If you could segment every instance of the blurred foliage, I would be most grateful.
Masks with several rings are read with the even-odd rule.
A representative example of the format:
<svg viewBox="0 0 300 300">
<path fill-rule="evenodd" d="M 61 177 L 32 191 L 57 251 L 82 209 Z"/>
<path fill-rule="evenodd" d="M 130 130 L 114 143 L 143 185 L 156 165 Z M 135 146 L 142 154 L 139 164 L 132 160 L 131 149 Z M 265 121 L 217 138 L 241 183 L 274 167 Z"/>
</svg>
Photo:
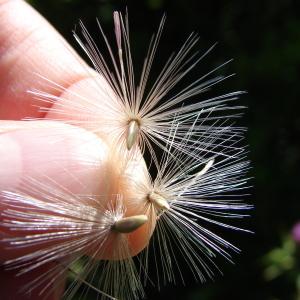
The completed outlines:
<svg viewBox="0 0 300 300">
<path fill-rule="evenodd" d="M 296 246 L 294 241 L 289 237 L 285 237 L 281 247 L 275 248 L 273 249 L 263 257 L 263 262 L 266 267 L 264 271 L 264 276 L 267 281 L 270 281 L 275 279 L 287 272 L 295 268 L 296 263 L 295 258 L 296 260 L 295 254 Z"/>
<path fill-rule="evenodd" d="M 254 216 L 246 226 L 256 232 L 253 236 L 235 234 L 231 239 L 244 250 L 241 255 L 234 258 L 236 265 L 232 266 L 220 261 L 224 276 L 217 276 L 214 283 L 210 282 L 203 285 L 194 283 L 191 275 L 186 280 L 186 287 L 179 286 L 168 286 L 158 292 L 149 287 L 147 293 L 150 299 L 184 299 L 188 300 L 235 299 L 264 299 L 268 300 L 287 299 L 299 299 L 299 254 L 289 236 L 290 227 L 300 218 L 300 207 L 299 203 L 300 187 L 299 181 L 300 151 L 299 139 L 300 135 L 300 98 L 300 1 L 284 0 L 225 0 L 221 1 L 145 0 L 136 1 L 92 0 L 30 0 L 31 4 L 53 24 L 72 45 L 78 49 L 72 37 L 71 31 L 79 19 L 83 20 L 88 29 L 98 34 L 95 20 L 96 16 L 109 31 L 112 25 L 112 10 L 129 8 L 132 44 L 137 62 L 142 62 L 145 48 L 163 13 L 167 13 L 167 23 L 158 54 L 165 58 L 171 50 L 176 49 L 191 31 L 198 31 L 201 37 L 200 46 L 202 51 L 218 40 L 219 44 L 200 66 L 205 72 L 232 56 L 235 60 L 224 69 L 224 73 L 236 72 L 237 76 L 225 82 L 217 90 L 222 92 L 239 89 L 247 90 L 248 94 L 240 100 L 248 107 L 245 116 L 240 122 L 248 127 L 247 140 L 252 167 L 251 173 L 253 186 L 251 200 L 255 205 Z M 282 232 L 285 232 L 283 243 Z"/>
<path fill-rule="evenodd" d="M 276 282 L 282 286 L 286 280 L 290 288 L 291 298 L 300 300 L 300 265 L 299 256 L 300 252 L 296 243 L 290 235 L 284 235 L 282 240 L 282 244 L 278 247 L 271 250 L 262 258 L 262 263 L 265 267 L 263 274 L 264 277 L 267 282 Z M 283 289 L 283 297 L 280 299 L 287 299 Z"/>
</svg>

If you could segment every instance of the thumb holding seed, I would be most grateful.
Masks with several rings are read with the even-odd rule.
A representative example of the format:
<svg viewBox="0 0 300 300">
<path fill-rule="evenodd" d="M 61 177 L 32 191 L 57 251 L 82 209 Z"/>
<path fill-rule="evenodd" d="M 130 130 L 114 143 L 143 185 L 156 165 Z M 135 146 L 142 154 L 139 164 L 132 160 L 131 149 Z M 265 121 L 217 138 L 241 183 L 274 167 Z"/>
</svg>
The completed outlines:
<svg viewBox="0 0 300 300">
<path fill-rule="evenodd" d="M 51 190 L 47 188 L 50 178 L 56 187 L 63 187 L 66 194 L 105 195 L 116 192 L 124 195 L 125 217 L 142 214 L 126 201 L 137 196 L 125 179 L 120 185 L 119 167 L 124 158 L 123 156 L 111 160 L 112 149 L 100 138 L 80 128 L 86 128 L 78 123 L 78 127 L 74 127 L 52 122 L 41 122 L 1 121 L 0 126 L 0 192 L 7 191 L 18 193 L 22 190 L 23 195 L 30 194 L 41 202 L 34 202 L 44 206 Z M 88 95 L 94 92 L 87 82 L 96 82 L 86 70 L 90 70 L 48 22 L 24 1 L 0 1 L 0 24 L 2 29 L 0 35 L 1 56 L 0 65 L 0 120 L 21 120 L 26 117 L 42 118 L 46 115 L 38 109 L 42 103 L 27 91 L 35 88 L 58 97 L 68 98 L 68 90 L 72 90 L 82 83 L 78 91 L 79 95 Z M 15 201 L 27 200 L 25 196 L 9 202 L 2 197 L 0 201 L 0 265 L 1 299 L 41 299 L 40 293 L 43 286 L 39 286 L 26 295 L 18 293 L 18 289 L 27 283 L 38 281 L 40 277 L 56 266 L 57 262 L 50 262 L 30 272 L 17 277 L 18 269 L 14 269 L 8 272 L 4 266 L 4 262 L 41 250 L 44 246 L 54 247 L 54 240 L 50 240 L 45 244 L 30 245 L 23 247 L 12 245 L 8 248 L 8 240 L 29 235 L 29 230 L 11 230 L 2 224 L 14 221 L 3 215 L 4 211 L 17 214 L 25 218 L 29 227 L 29 223 L 38 219 L 43 214 L 30 214 L 30 209 Z M 135 255 L 147 245 L 155 223 L 150 220 L 128 235 L 130 255 Z M 53 292 L 48 299 L 58 299 L 63 291 L 63 281 L 59 281 L 59 286 L 48 287 Z M 66 93 L 61 96 L 61 91 L 36 75 L 41 74 L 47 79 L 60 85 Z M 118 180 L 114 180 L 115 185 L 108 188 L 106 183 L 116 175 Z M 105 255 L 100 255 L 94 259 L 111 258 L 112 253 L 106 251 Z M 78 212 L 78 206 L 69 204 L 70 211 Z M 106 95 L 105 86 L 101 95 L 97 95 L 97 101 Z M 46 216 L 51 219 L 52 210 L 48 210 Z M 143 163 L 139 163 L 140 171 L 144 169 Z M 135 175 L 136 180 L 141 177 L 137 171 Z M 33 188 L 31 184 L 33 180 L 37 187 Z M 52 209 L 56 198 L 52 197 Z M 93 106 L 95 96 L 89 103 Z M 110 124 L 100 124 L 102 128 Z M 42 189 L 43 196 L 37 192 Z M 102 197 L 97 200 L 107 201 Z M 110 164 L 106 164 L 108 156 Z M 49 108 L 50 103 L 44 105 Z M 44 233 L 51 233 L 44 229 Z"/>
<path fill-rule="evenodd" d="M 113 154 L 111 150 L 103 140 L 91 133 L 79 128 L 59 123 L 45 121 L 28 122 L 2 121 L 0 140 L 0 190 L 5 191 L 20 192 L 33 196 L 44 203 L 48 201 L 48 191 L 44 188 L 42 189 L 43 193 L 38 194 L 40 187 L 50 187 L 49 179 L 57 186 L 62 186 L 64 193 L 74 195 L 99 195 L 96 199 L 98 205 L 104 209 L 112 194 L 118 194 L 123 195 L 125 210 L 124 218 L 117 220 L 113 227 L 114 231 L 128 236 L 130 255 L 136 255 L 148 244 L 154 222 L 148 222 L 146 216 L 140 216 L 138 210 L 130 206 L 126 209 L 126 201 L 134 196 L 134 191 L 128 188 L 127 177 L 122 175 L 119 169 L 122 164 L 122 157 L 118 154 Z M 53 240 L 43 244 L 29 245 L 25 247 L 18 247 L 10 243 L 11 239 L 24 237 L 35 233 L 44 234 L 45 230 L 29 230 L 21 227 L 17 230 L 11 230 L 11 221 L 6 213 L 17 205 L 4 201 L 3 192 L 0 201 L 0 226 L 1 238 L 0 251 L 1 263 L 53 246 L 57 241 Z M 10 270 L 8 274 L 1 266 L 1 275 L 7 279 L 6 290 L 9 295 L 16 293 L 15 285 L 21 285 L 28 280 L 32 280 L 32 274 L 40 275 L 47 268 L 53 268 L 52 264 L 58 264 L 55 260 L 37 269 L 15 278 Z M 102 251 L 95 259 L 116 259 L 112 251 Z M 17 209 L 19 214 L 31 211 L 32 207 L 21 204 Z M 142 160 L 134 163 L 141 166 L 135 172 L 141 172 L 145 167 Z M 78 203 L 69 209 L 79 210 Z M 61 284 L 57 289 L 62 290 Z M 32 186 L 32 179 L 36 185 Z M 141 177 L 136 173 L 137 178 Z M 48 213 L 45 208 L 44 213 Z M 62 227 L 66 226 L 62 222 Z M 17 295 L 16 299 L 22 295 Z M 15 273 L 19 272 L 16 268 Z"/>
</svg>

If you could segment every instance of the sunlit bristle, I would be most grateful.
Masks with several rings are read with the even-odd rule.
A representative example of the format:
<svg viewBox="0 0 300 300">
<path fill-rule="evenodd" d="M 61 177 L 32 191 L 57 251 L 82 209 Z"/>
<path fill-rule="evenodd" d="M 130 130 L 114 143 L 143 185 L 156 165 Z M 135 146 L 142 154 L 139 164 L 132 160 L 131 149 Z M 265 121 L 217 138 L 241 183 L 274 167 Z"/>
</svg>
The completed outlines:
<svg viewBox="0 0 300 300">
<path fill-rule="evenodd" d="M 148 221 L 148 217 L 145 215 L 137 215 L 135 216 L 125 217 L 115 222 L 113 226 L 112 225 L 112 229 L 120 233 L 130 233 L 136 230 L 146 223 Z"/>
<path fill-rule="evenodd" d="M 130 150 L 136 142 L 137 140 L 140 129 L 140 125 L 138 121 L 136 120 L 131 120 L 128 125 L 127 136 L 126 141 L 127 149 Z"/>
<path fill-rule="evenodd" d="M 86 80 L 83 87 L 71 86 L 67 89 L 49 79 L 40 76 L 56 93 L 52 95 L 42 91 L 34 90 L 29 92 L 42 101 L 41 112 L 45 112 L 48 118 L 59 120 L 74 125 L 83 127 L 101 136 L 107 136 L 112 140 L 116 147 L 123 147 L 130 151 L 136 144 L 142 152 L 150 150 L 155 164 L 156 152 L 156 145 L 163 150 L 171 141 L 167 138 L 172 131 L 174 116 L 178 116 L 178 120 L 183 123 L 177 133 L 172 147 L 177 148 L 184 138 L 184 131 L 193 126 L 195 133 L 192 139 L 196 142 L 199 136 L 206 137 L 208 131 L 213 131 L 227 119 L 233 120 L 240 116 L 239 112 L 243 107 L 233 104 L 244 91 L 238 91 L 206 98 L 205 93 L 231 76 L 217 76 L 218 71 L 232 60 L 227 61 L 206 73 L 199 73 L 197 78 L 189 80 L 187 75 L 211 52 L 215 45 L 200 53 L 195 49 L 199 39 L 198 35 L 194 33 L 190 34 L 178 50 L 165 59 L 157 58 L 158 73 L 155 77 L 151 75 L 151 71 L 155 66 L 155 61 L 159 51 L 159 45 L 166 19 L 164 15 L 156 33 L 150 41 L 140 74 L 136 74 L 130 40 L 130 35 L 128 15 L 115 11 L 113 15 L 116 47 L 110 43 L 99 21 L 99 28 L 103 41 L 99 48 L 82 22 L 74 35 L 77 41 L 91 61 L 99 78 L 92 72 L 92 81 Z M 129 116 L 139 116 L 139 122 L 131 121 L 129 125 L 124 121 Z M 232 132 L 240 134 L 243 128 L 232 128 Z M 194 102 L 196 96 L 201 98 Z M 222 124 L 224 130 L 228 125 Z M 214 146 L 220 141 L 215 141 Z M 197 120 L 193 123 L 197 115 Z"/>
<path fill-rule="evenodd" d="M 153 192 L 147 196 L 149 202 L 150 201 L 158 211 L 165 211 L 170 209 L 170 206 L 167 200 L 162 196 L 157 193 Z"/>
<path fill-rule="evenodd" d="M 114 11 L 113 16 L 115 29 L 115 33 L 117 44 L 118 50 L 121 50 L 121 45 L 122 37 L 121 30 L 120 17 L 120 13 L 116 11 Z"/>
<path fill-rule="evenodd" d="M 211 167 L 212 167 L 214 163 L 214 159 L 212 159 L 208 161 L 203 168 L 197 175 L 197 176 L 201 176 L 207 173 Z"/>
<path fill-rule="evenodd" d="M 240 219 L 248 215 L 243 212 L 251 209 L 251 205 L 245 204 L 240 198 L 244 194 L 239 192 L 247 187 L 247 181 L 244 177 L 248 167 L 248 162 L 244 160 L 244 148 L 237 145 L 236 141 L 229 135 L 230 129 L 216 128 L 212 132 L 207 131 L 205 137 L 200 137 L 196 143 L 192 141 L 192 135 L 196 133 L 191 128 L 184 133 L 182 141 L 175 148 L 172 143 L 177 143 L 175 138 L 180 127 L 174 125 L 172 133 L 169 137 L 169 144 L 155 166 L 157 173 L 154 179 L 148 178 L 147 183 L 140 185 L 140 194 L 144 194 L 144 213 L 154 213 L 157 218 L 156 228 L 153 238 L 154 248 L 161 253 L 155 253 L 156 265 L 161 266 L 161 272 L 157 272 L 157 283 L 159 287 L 162 282 L 177 282 L 176 274 L 182 272 L 177 262 L 179 253 L 181 253 L 195 277 L 202 282 L 208 278 L 212 278 L 219 269 L 213 259 L 218 255 L 223 256 L 227 261 L 232 261 L 231 254 L 240 251 L 237 247 L 211 230 L 215 226 L 222 228 L 243 231 L 248 231 L 233 224 L 228 219 Z M 221 153 L 214 150 L 225 142 L 227 146 Z M 146 250 L 143 265 L 147 270 L 148 253 Z M 219 145 L 212 146 L 216 140 L 222 140 Z"/>
</svg>

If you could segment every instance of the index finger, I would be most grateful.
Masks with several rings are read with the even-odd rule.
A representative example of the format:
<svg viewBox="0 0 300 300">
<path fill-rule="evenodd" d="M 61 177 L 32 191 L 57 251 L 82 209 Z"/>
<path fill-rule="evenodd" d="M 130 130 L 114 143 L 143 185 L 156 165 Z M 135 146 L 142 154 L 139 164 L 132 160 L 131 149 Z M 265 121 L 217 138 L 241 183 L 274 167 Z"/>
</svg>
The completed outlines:
<svg viewBox="0 0 300 300">
<path fill-rule="evenodd" d="M 30 6 L 25 1 L 19 0 L 0 0 L 0 107 L 0 119 L 6 119 L 19 120 L 25 117 L 43 117 L 38 108 L 39 103 L 32 94 L 27 93 L 28 89 L 34 88 L 59 97 L 60 92 L 50 85 L 44 80 L 38 78 L 37 74 L 41 74 L 49 80 L 57 83 L 66 89 L 73 84 L 88 76 L 87 67 L 83 61 L 51 25 Z"/>
</svg>

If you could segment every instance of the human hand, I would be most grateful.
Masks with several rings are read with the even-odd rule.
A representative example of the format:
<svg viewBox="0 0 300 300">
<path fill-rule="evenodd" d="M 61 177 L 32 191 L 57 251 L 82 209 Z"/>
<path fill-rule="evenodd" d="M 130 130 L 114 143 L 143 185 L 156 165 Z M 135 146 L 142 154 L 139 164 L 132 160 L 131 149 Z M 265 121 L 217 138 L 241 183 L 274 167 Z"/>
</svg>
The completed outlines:
<svg viewBox="0 0 300 300">
<path fill-rule="evenodd" d="M 0 190 L 17 190 L 22 183 L 23 178 L 33 177 L 43 181 L 48 177 L 64 184 L 72 193 L 102 194 L 100 183 L 103 178 L 102 169 L 112 150 L 105 141 L 83 129 L 49 121 L 33 122 L 20 121 L 25 117 L 42 118 L 46 116 L 39 111 L 39 102 L 28 90 L 34 88 L 59 97 L 59 92 L 42 80 L 38 80 L 37 74 L 41 74 L 49 80 L 59 84 L 67 91 L 76 87 L 82 94 L 90 94 L 89 80 L 92 73 L 86 71 L 88 67 L 67 44 L 62 38 L 42 17 L 23 1 L 15 0 L 0 0 L 0 74 L 0 163 Z M 18 288 L 27 282 L 32 280 L 52 267 L 53 262 L 23 276 L 15 277 L 17 270 L 6 272 L 1 263 L 19 255 L 24 250 L 12 249 L 7 249 L 4 242 L 0 246 L 0 263 L 1 297 L 5 299 L 40 299 L 39 290 L 35 290 L 29 296 L 18 294 Z M 144 232 L 138 231 L 136 239 L 141 242 L 134 244 L 133 253 L 139 252 L 148 241 L 148 237 L 138 238 Z M 49 299 L 58 299 L 63 292 L 64 282 L 51 292 Z M 82 185 L 77 185 L 66 175 L 72 165 L 73 174 Z M 12 233 L 8 230 L 0 229 L 1 238 L 11 237 Z M 0 198 L 0 216 L 5 207 Z M 86 162 L 97 162 L 96 166 Z M 59 168 L 56 167 L 59 157 Z M 38 176 L 42 173 L 43 177 Z"/>
</svg>

